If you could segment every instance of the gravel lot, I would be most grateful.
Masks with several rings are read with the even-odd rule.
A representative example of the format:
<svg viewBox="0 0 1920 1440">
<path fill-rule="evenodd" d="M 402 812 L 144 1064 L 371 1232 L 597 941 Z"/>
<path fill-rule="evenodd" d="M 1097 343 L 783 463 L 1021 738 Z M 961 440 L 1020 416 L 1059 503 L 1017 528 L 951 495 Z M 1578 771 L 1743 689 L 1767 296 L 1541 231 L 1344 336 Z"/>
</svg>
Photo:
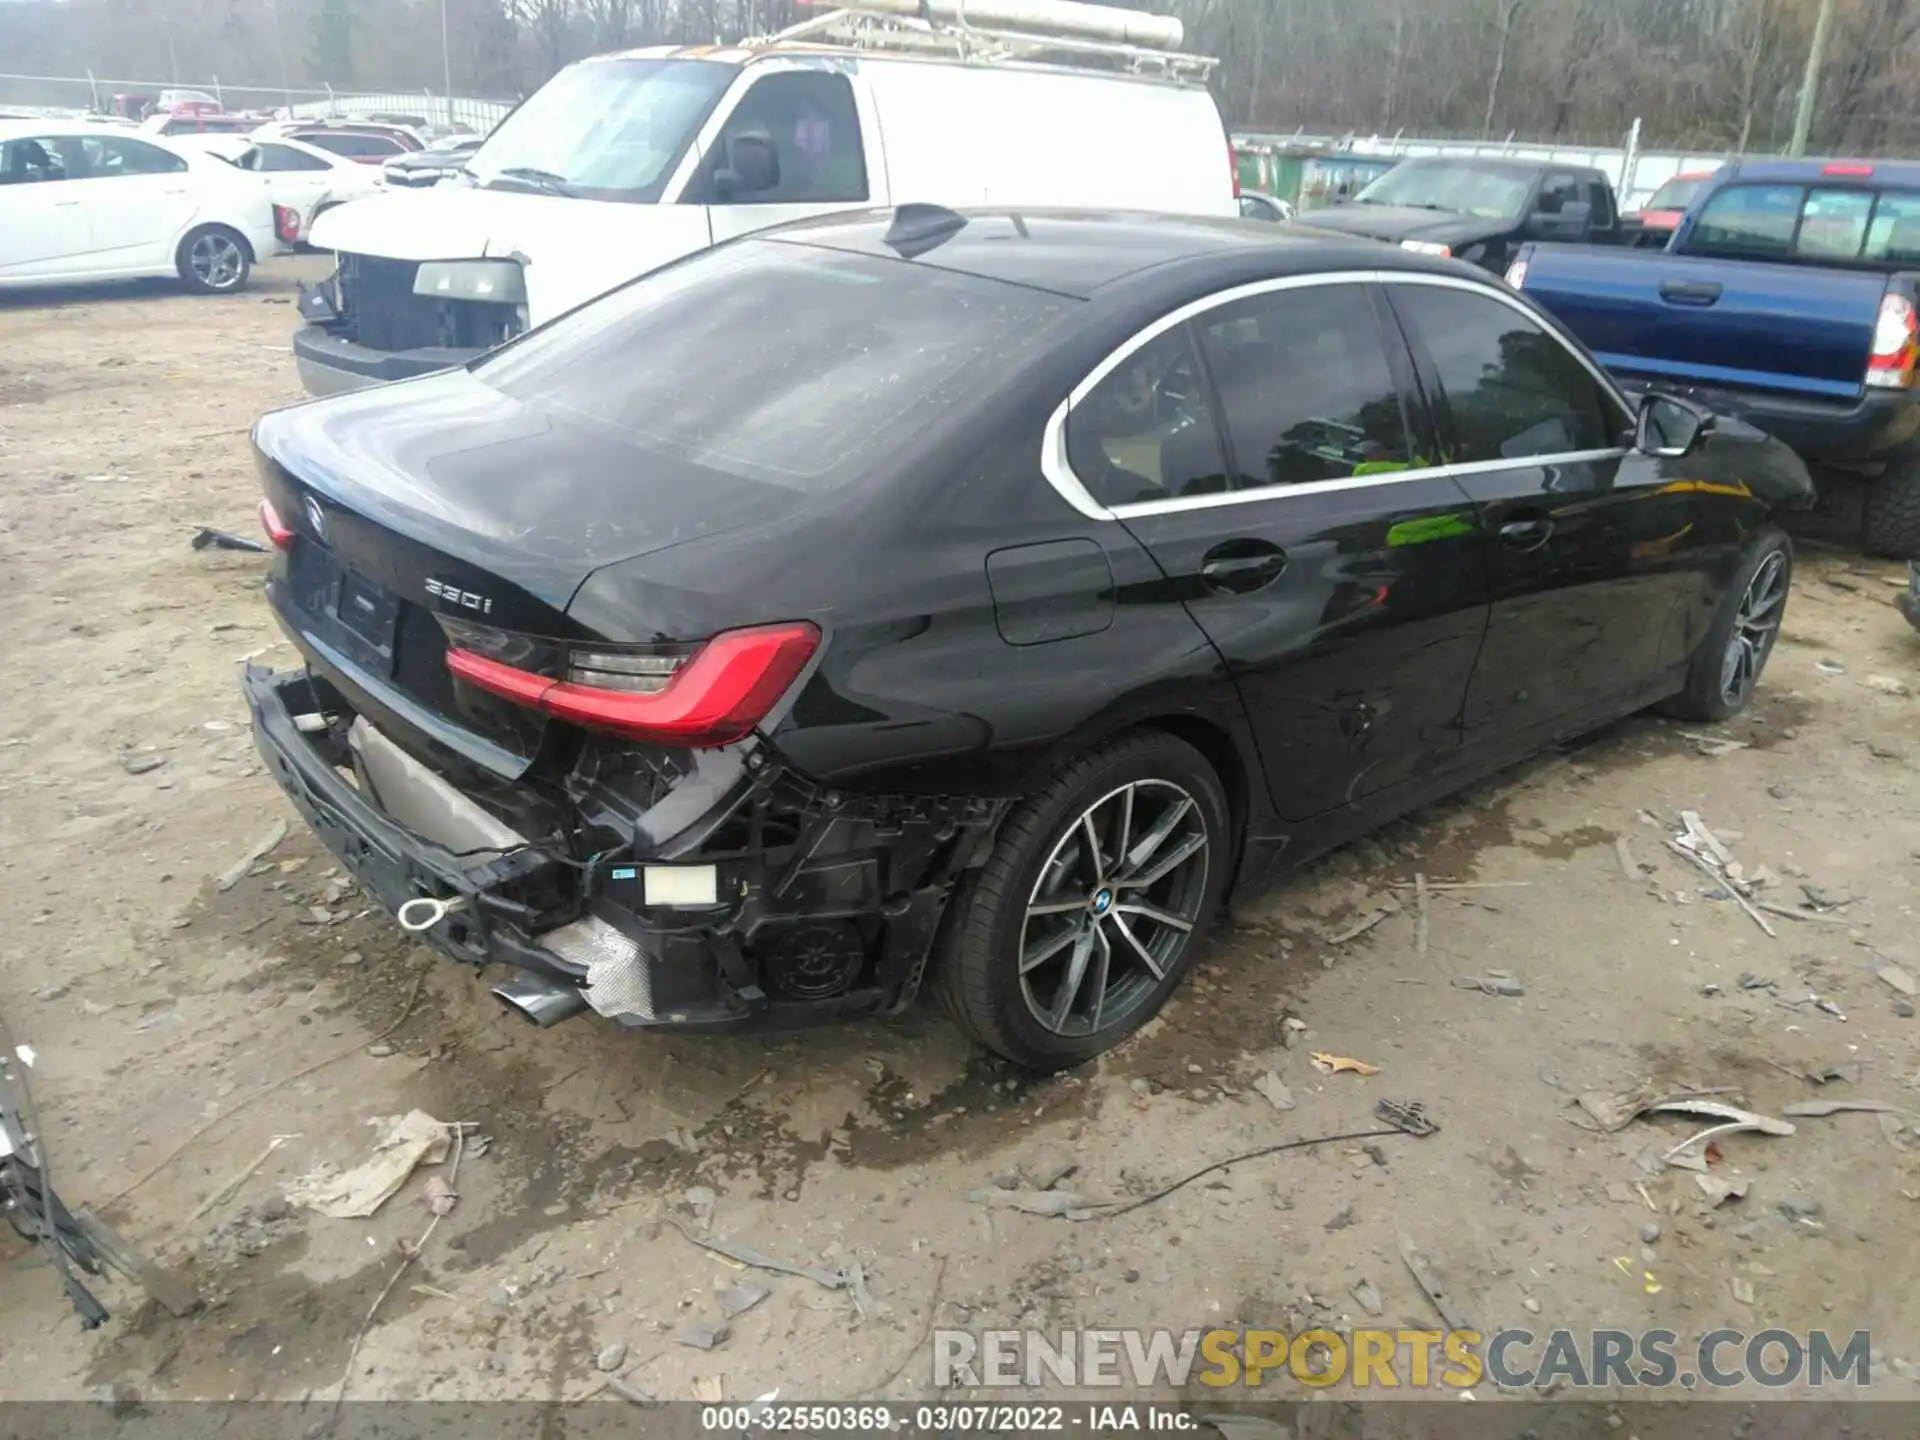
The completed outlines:
<svg viewBox="0 0 1920 1440">
<path fill-rule="evenodd" d="M 255 533 L 247 423 L 299 393 L 288 352 L 294 279 L 322 273 L 312 257 L 266 266 L 249 294 L 203 301 L 160 287 L 0 299 L 0 562 L 12 583 L 0 727 L 0 1011 L 38 1052 L 37 1087 L 60 1188 L 201 1286 L 209 1307 L 178 1320 L 118 1280 L 99 1287 L 115 1318 L 84 1335 L 35 1256 L 1 1240 L 0 1397 L 322 1397 L 560 1398 L 589 1394 L 605 1373 L 661 1398 L 927 1396 L 927 1328 L 1363 1324 L 1369 1281 L 1387 1326 L 1431 1327 L 1438 1319 L 1400 1261 L 1399 1235 L 1416 1240 L 1477 1325 L 1871 1329 L 1877 1390 L 1919 1395 L 1920 1293 L 1886 1279 L 1909 1268 L 1920 1181 L 1913 1113 L 1800 1119 L 1792 1137 L 1723 1136 L 1711 1177 L 1750 1187 L 1713 1209 L 1692 1172 L 1641 1168 L 1709 1121 L 1645 1117 L 1612 1134 L 1580 1128 L 1579 1093 L 1720 1086 L 1761 1112 L 1816 1098 L 1920 1106 L 1913 1008 L 1891 981 L 1920 975 L 1914 920 L 1920 643 L 1893 608 L 1896 568 L 1826 548 L 1804 550 L 1787 623 L 1754 713 L 1712 735 L 1642 718 L 1416 817 L 1247 902 L 1168 1015 L 1099 1066 L 1044 1084 L 1014 1078 L 931 1016 L 772 1039 L 624 1036 L 590 1018 L 540 1033 L 499 1011 L 473 976 L 418 949 L 346 887 L 254 761 L 235 673 L 243 657 L 291 662 L 258 596 L 258 557 L 189 548 L 198 525 Z M 322 1164 L 357 1165 L 373 1141 L 367 1120 L 417 1109 L 472 1126 L 446 1216 L 347 1359 L 370 1307 L 428 1221 L 423 1170 L 371 1219 L 330 1219 L 287 1204 L 282 1189 Z M 1240 1164 L 1120 1218 L 1077 1223 L 969 1200 L 983 1186 L 1050 1182 L 1095 1198 L 1147 1193 L 1236 1151 L 1368 1127 L 1380 1097 L 1425 1102 L 1439 1134 L 1306 1149 Z M 678 1326 L 719 1318 L 713 1288 L 744 1277 L 686 1239 L 686 1231 L 830 1269 L 858 1260 L 870 1306 L 797 1277 L 747 1276 L 772 1290 L 710 1353 L 673 1342 Z M 1780 907 L 1824 900 L 1821 919 L 1769 915 L 1775 938 L 1663 843 L 1693 810 Z M 228 891 L 215 881 L 283 820 L 288 836 Z M 1366 1059 L 1379 1075 L 1318 1074 L 1312 1050 Z M 1295 1102 L 1282 1110 L 1254 1087 L 1271 1071 Z M 1523 996 L 1456 984 L 1505 972 Z M 1429 880 L 1424 952 L 1415 876 Z"/>
</svg>

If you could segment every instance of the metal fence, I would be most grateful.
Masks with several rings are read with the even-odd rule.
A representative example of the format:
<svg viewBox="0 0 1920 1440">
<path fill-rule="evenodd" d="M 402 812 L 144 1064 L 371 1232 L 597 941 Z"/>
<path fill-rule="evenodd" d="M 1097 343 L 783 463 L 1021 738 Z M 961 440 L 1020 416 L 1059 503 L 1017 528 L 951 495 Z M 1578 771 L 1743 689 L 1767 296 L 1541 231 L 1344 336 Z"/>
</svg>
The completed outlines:
<svg viewBox="0 0 1920 1440">
<path fill-rule="evenodd" d="M 438 95 L 428 90 L 383 92 L 287 87 L 236 86 L 223 84 L 217 77 L 201 80 L 118 79 L 98 76 L 62 77 L 0 73 L 0 111 L 62 113 L 109 112 L 116 94 L 156 96 L 164 90 L 196 90 L 212 96 L 230 111 L 275 113 L 301 119 L 361 116 L 377 113 L 412 116 L 433 124 L 460 125 L 485 133 L 511 109 L 513 100 Z"/>
<path fill-rule="evenodd" d="M 1625 208 L 1637 208 L 1661 186 L 1678 174 L 1711 171 L 1733 157 L 1731 152 L 1687 152 L 1643 150 L 1639 144 L 1640 122 L 1635 121 L 1618 147 L 1525 141 L 1512 136 L 1502 140 L 1472 140 L 1407 136 L 1311 135 L 1302 132 L 1235 135 L 1239 138 L 1278 144 L 1326 145 L 1357 155 L 1495 157 L 1596 168 L 1606 174 Z"/>
</svg>

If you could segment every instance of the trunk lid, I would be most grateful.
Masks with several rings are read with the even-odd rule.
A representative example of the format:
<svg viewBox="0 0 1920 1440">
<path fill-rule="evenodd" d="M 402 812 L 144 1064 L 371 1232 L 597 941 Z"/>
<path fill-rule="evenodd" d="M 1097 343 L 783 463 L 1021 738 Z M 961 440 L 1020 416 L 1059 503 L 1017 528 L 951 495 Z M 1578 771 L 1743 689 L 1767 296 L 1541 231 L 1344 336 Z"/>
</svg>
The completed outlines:
<svg viewBox="0 0 1920 1440">
<path fill-rule="evenodd" d="M 775 487 L 648 458 L 588 425 L 554 425 L 548 415 L 456 371 L 271 413 L 255 426 L 254 440 L 266 498 L 296 539 L 276 561 L 268 593 L 281 619 L 314 664 L 416 749 L 442 747 L 509 779 L 524 774 L 540 748 L 546 723 L 538 713 L 455 683 L 446 666 L 447 627 L 478 626 L 515 637 L 514 663 L 546 673 L 568 640 L 700 639 L 704 636 L 596 635 L 567 615 L 581 582 L 603 566 L 778 515 L 794 498 Z"/>
</svg>

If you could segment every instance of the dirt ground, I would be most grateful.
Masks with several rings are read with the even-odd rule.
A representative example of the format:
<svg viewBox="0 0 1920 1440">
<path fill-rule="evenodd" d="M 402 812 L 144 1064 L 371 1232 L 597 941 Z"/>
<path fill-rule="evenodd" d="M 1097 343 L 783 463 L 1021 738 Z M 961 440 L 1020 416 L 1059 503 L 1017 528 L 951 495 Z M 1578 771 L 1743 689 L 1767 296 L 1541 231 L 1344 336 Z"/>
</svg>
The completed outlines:
<svg viewBox="0 0 1920 1440">
<path fill-rule="evenodd" d="M 235 674 L 243 658 L 292 661 L 258 596 L 259 557 L 189 548 L 198 525 L 256 533 L 248 421 L 299 393 L 287 346 L 295 279 L 322 271 L 313 257 L 270 265 L 247 295 L 193 300 L 159 287 L 0 301 L 0 556 L 13 610 L 0 644 L 0 1012 L 38 1053 L 34 1075 L 58 1185 L 200 1286 L 208 1307 L 178 1320 L 118 1279 L 98 1286 L 114 1318 L 84 1335 L 35 1254 L 0 1241 L 0 1397 L 321 1398 L 575 1398 L 613 1374 L 658 1398 L 929 1396 L 928 1329 L 1349 1324 L 1377 1323 L 1426 1329 L 1438 1319 L 1399 1259 L 1400 1234 L 1420 1245 L 1475 1325 L 1872 1330 L 1876 1388 L 1920 1394 L 1920 1291 L 1887 1279 L 1909 1272 L 1920 1182 L 1911 1113 L 1799 1119 L 1794 1136 L 1725 1135 L 1711 1178 L 1747 1181 L 1747 1194 L 1712 1209 L 1692 1172 L 1642 1168 L 1709 1121 L 1662 1115 L 1608 1134 L 1580 1128 L 1579 1093 L 1709 1086 L 1770 1114 L 1796 1100 L 1867 1099 L 1920 1108 L 1913 1007 L 1888 979 L 1920 975 L 1915 903 L 1918 638 L 1894 610 L 1896 568 L 1829 548 L 1803 549 L 1786 628 L 1754 711 L 1704 743 L 1685 727 L 1641 718 L 1415 817 L 1244 903 L 1188 989 L 1150 1030 L 1084 1073 L 1036 1084 L 973 1052 L 932 1016 L 768 1039 L 630 1036 L 589 1017 L 543 1033 L 500 1011 L 474 975 L 417 948 L 347 888 L 254 760 Z M 428 1222 L 425 1168 L 371 1220 L 333 1220 L 287 1205 L 282 1188 L 321 1165 L 354 1166 L 370 1149 L 369 1119 L 414 1109 L 470 1125 L 452 1184 L 458 1195 L 347 1361 L 370 1308 Z M 1237 1165 L 1119 1218 L 1073 1222 L 969 1199 L 998 1181 L 1124 1198 L 1256 1146 L 1371 1128 L 1378 1098 L 1423 1101 L 1439 1133 L 1302 1149 Z M 1776 938 L 1663 843 L 1694 810 L 1779 906 L 1821 898 L 1822 919 L 1769 916 Z M 865 1276 L 866 1306 L 806 1279 L 734 1270 L 688 1234 Z M 772 1291 L 710 1352 L 674 1341 L 679 1326 L 719 1320 L 715 1286 L 751 1281 Z M 216 880 L 283 820 L 287 837 L 228 891 Z M 1318 1074 L 1310 1051 L 1363 1058 L 1379 1075 Z M 1470 887 L 1431 890 L 1422 952 L 1414 877 Z M 1525 990 L 1509 997 L 1454 982 L 1503 972 Z M 1283 1111 L 1254 1087 L 1270 1071 L 1293 1096 Z"/>
</svg>

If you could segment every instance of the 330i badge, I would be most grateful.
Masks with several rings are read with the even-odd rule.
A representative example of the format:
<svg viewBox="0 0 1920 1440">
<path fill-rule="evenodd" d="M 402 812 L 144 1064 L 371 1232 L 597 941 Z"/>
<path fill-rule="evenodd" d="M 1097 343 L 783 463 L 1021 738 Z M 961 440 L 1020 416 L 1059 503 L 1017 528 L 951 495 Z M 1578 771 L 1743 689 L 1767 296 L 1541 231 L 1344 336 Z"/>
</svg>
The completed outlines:
<svg viewBox="0 0 1920 1440">
<path fill-rule="evenodd" d="M 1155 1013 L 1194 962 L 1230 885 L 1308 857 L 1549 743 L 1650 703 L 1721 718 L 1749 703 L 1786 604 L 1792 556 L 1774 515 L 1812 497 L 1805 467 L 1762 434 L 1670 396 L 1623 394 L 1553 322 L 1479 271 L 1362 241 L 1232 222 L 905 209 L 807 224 L 725 245 L 658 272 L 458 370 L 270 413 L 254 431 L 274 557 L 266 592 L 306 667 L 245 677 L 259 748 L 296 807 L 361 882 L 450 956 L 516 971 L 495 993 L 543 1024 L 589 1008 L 629 1026 L 789 1023 L 897 1009 L 929 985 L 968 1034 L 1024 1065 L 1052 1070 L 1098 1054 Z"/>
</svg>

